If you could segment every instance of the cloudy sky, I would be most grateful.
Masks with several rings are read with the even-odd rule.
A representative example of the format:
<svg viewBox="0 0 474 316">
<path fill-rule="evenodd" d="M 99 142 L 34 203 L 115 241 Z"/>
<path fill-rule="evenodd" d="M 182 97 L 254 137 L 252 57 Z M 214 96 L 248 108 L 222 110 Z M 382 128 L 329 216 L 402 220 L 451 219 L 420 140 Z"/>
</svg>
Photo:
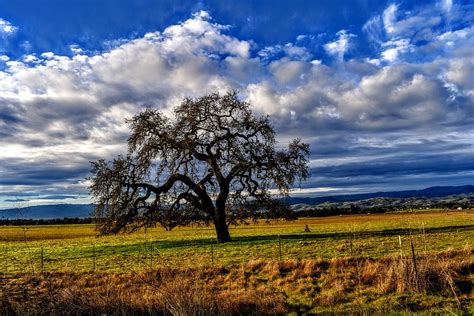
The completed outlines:
<svg viewBox="0 0 474 316">
<path fill-rule="evenodd" d="M 299 136 L 311 144 L 311 178 L 302 185 L 302 192 L 319 195 L 423 188 L 431 186 L 474 184 L 474 5 L 466 1 L 323 1 L 232 1 L 179 1 L 100 1 L 90 0 L 50 1 L 0 0 L 0 207 L 64 202 L 81 203 L 88 202 L 86 177 L 90 168 L 89 161 L 101 158 L 109 159 L 126 150 L 127 128 L 123 120 L 150 104 L 166 110 L 179 103 L 182 98 L 235 88 L 253 105 L 255 113 L 270 115 L 282 143 Z"/>
</svg>

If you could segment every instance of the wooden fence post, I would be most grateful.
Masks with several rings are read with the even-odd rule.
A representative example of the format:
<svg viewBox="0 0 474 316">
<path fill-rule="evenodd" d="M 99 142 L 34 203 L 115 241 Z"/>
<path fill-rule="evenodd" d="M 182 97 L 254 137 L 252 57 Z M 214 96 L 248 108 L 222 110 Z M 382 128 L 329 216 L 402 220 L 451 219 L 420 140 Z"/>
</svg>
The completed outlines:
<svg viewBox="0 0 474 316">
<path fill-rule="evenodd" d="M 398 235 L 399 240 L 400 256 L 402 264 L 403 264 L 403 257 L 402 242 L 400 234 L 399 237 Z"/>
<path fill-rule="evenodd" d="M 405 264 L 404 260 L 402 244 L 402 240 L 400 234 L 398 237 L 399 242 L 400 254 L 400 263 L 403 279 L 404 277 L 405 282 L 408 282 L 409 277 L 408 264 Z"/>
</svg>

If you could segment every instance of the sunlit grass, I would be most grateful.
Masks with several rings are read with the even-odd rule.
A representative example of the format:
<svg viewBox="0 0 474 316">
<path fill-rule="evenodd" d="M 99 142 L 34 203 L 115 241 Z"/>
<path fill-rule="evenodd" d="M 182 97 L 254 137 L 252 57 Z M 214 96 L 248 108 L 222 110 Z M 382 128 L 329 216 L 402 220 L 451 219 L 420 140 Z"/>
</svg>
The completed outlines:
<svg viewBox="0 0 474 316">
<path fill-rule="evenodd" d="M 211 264 L 220 265 L 235 265 L 255 259 L 279 259 L 281 254 L 281 259 L 301 259 L 342 257 L 358 254 L 375 258 L 400 251 L 398 235 L 402 236 L 404 251 L 408 252 L 409 240 L 413 241 L 418 252 L 432 252 L 463 247 L 474 240 L 474 212 L 422 212 L 323 217 L 319 218 L 302 218 L 295 221 L 262 222 L 230 228 L 234 242 L 216 245 L 213 227 L 183 227 L 167 232 L 158 227 L 135 233 L 110 236 L 98 236 L 92 225 L 69 225 L 6 227 L 0 227 L 0 250 L 2 254 L 0 268 L 3 273 L 12 274 L 37 271 L 41 271 L 41 248 L 43 248 L 43 270 L 48 271 L 89 271 L 93 269 L 113 272 L 139 270 L 162 266 L 179 267 L 198 267 Z M 311 232 L 304 233 L 305 224 L 309 226 Z"/>
</svg>

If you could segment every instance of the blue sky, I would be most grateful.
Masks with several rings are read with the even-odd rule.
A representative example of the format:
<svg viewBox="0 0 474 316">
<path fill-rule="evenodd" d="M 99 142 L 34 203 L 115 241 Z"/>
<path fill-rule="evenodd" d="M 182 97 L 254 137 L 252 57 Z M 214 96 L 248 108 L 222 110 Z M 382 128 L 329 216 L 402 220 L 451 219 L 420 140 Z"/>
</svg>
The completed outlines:
<svg viewBox="0 0 474 316">
<path fill-rule="evenodd" d="M 270 115 L 282 143 L 299 136 L 312 145 L 311 176 L 300 192 L 317 195 L 420 188 L 431 186 L 472 184 L 474 169 L 473 121 L 474 117 L 474 5 L 466 1 L 197 1 L 25 1 L 0 1 L 0 207 L 63 202 L 83 203 L 88 201 L 87 190 L 88 161 L 101 158 L 109 159 L 125 151 L 127 128 L 123 121 L 150 103 L 167 112 L 185 96 L 198 96 L 209 92 L 239 89 L 241 96 L 252 104 L 256 113 Z"/>
<path fill-rule="evenodd" d="M 135 38 L 143 35 L 147 32 L 159 30 L 189 18 L 192 13 L 202 10 L 210 12 L 215 20 L 233 26 L 226 33 L 244 40 L 253 40 L 261 45 L 272 45 L 293 42 L 297 36 L 303 34 L 322 35 L 329 38 L 342 29 L 348 29 L 360 34 L 362 25 L 373 15 L 387 6 L 387 2 L 365 1 L 348 1 L 339 3 L 334 1 L 316 1 L 309 3 L 305 1 L 280 1 L 276 6 L 274 1 L 205 2 L 191 1 L 182 1 L 178 4 L 174 1 L 97 1 L 93 0 L 77 1 L 20 1 L 1 1 L 0 9 L 5 19 L 16 25 L 22 25 L 15 39 L 11 40 L 10 53 L 18 57 L 26 52 L 22 45 L 25 40 L 31 44 L 29 51 L 39 53 L 51 50 L 59 54 L 70 54 L 69 45 L 75 43 L 88 50 L 102 50 L 107 48 L 107 41 Z M 409 10 L 418 5 L 405 3 L 402 5 Z"/>
</svg>

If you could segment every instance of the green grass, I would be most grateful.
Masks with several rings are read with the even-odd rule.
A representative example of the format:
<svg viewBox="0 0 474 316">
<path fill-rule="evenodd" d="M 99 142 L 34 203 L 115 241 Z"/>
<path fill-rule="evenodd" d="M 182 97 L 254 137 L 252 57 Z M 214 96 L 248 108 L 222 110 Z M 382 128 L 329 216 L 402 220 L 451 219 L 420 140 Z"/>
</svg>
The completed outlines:
<svg viewBox="0 0 474 316">
<path fill-rule="evenodd" d="M 156 228 L 131 234 L 98 237 L 92 225 L 70 225 L 7 227 L 0 227 L 0 271 L 7 275 L 41 270 L 41 248 L 43 248 L 44 271 L 91 271 L 94 266 L 94 256 L 96 270 L 113 272 L 136 271 L 160 266 L 181 267 L 198 267 L 213 264 L 227 266 L 239 264 L 254 259 L 279 259 L 280 245 L 282 259 L 325 258 L 342 257 L 357 254 L 372 257 L 379 257 L 389 254 L 399 252 L 399 234 L 402 238 L 404 251 L 409 251 L 409 240 L 413 239 L 417 252 L 433 252 L 446 250 L 450 248 L 461 248 L 474 241 L 474 212 L 445 212 L 422 212 L 304 218 L 294 221 L 280 221 L 269 224 L 261 223 L 231 227 L 233 242 L 224 244 L 214 244 L 215 234 L 212 227 L 183 227 L 167 232 L 160 228 Z M 303 231 L 306 224 L 311 230 L 310 234 Z"/>
</svg>

